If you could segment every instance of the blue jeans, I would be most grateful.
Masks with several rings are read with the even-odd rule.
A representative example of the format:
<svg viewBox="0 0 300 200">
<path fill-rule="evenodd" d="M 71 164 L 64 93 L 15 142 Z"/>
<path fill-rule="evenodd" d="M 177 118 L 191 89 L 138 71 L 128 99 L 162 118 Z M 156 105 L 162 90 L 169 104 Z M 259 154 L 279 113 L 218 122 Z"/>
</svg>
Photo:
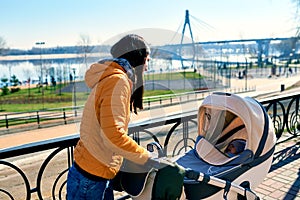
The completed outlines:
<svg viewBox="0 0 300 200">
<path fill-rule="evenodd" d="M 85 176 L 73 165 L 69 170 L 68 176 L 67 179 L 67 200 L 112 200 L 114 199 L 113 195 L 113 191 L 109 186 L 109 180 L 105 179 L 95 180 L 93 180 Z"/>
</svg>

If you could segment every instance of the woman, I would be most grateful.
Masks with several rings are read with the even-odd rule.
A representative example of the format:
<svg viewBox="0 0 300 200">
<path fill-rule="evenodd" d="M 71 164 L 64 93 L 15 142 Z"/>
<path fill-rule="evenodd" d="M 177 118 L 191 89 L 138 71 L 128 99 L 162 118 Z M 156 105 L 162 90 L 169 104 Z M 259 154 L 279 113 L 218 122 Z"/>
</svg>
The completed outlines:
<svg viewBox="0 0 300 200">
<path fill-rule="evenodd" d="M 124 157 L 125 158 L 135 163 L 143 165 L 151 160 L 150 155 L 147 150 L 140 146 L 132 139 L 127 134 L 130 117 L 130 111 L 137 113 L 138 109 L 142 109 L 143 87 L 143 74 L 147 67 L 147 63 L 149 60 L 150 48 L 142 37 L 134 34 L 128 34 L 111 47 L 111 52 L 113 59 L 103 60 L 91 65 L 85 75 L 85 83 L 92 89 L 84 108 L 80 128 L 80 139 L 74 150 L 74 164 L 69 170 L 67 182 L 67 199 L 113 199 L 113 194 L 112 190 L 108 188 L 109 180 L 115 177 L 121 166 Z"/>
</svg>

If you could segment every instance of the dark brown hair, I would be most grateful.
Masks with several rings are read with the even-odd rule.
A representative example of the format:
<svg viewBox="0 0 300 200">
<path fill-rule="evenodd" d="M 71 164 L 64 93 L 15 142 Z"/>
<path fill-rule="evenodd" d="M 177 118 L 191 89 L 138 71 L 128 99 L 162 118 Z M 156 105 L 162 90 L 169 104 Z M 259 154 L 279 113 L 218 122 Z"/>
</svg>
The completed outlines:
<svg viewBox="0 0 300 200">
<path fill-rule="evenodd" d="M 135 74 L 135 81 L 133 87 L 130 103 L 130 110 L 133 110 L 137 115 L 137 108 L 143 109 L 143 95 L 144 91 L 143 68 L 144 63 L 145 65 L 146 58 L 150 53 L 150 49 L 147 43 L 142 37 L 135 34 L 129 34 L 120 39 L 117 43 L 112 46 L 111 51 L 111 55 L 115 58 L 124 58 L 129 62 L 133 69 Z"/>
</svg>

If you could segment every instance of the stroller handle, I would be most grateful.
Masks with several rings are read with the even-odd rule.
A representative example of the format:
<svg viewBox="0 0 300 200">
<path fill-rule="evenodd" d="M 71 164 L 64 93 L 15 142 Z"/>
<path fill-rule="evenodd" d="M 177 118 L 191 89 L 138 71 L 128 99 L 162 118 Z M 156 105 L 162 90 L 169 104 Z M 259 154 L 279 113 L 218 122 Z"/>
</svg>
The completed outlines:
<svg viewBox="0 0 300 200">
<path fill-rule="evenodd" d="M 158 153 L 158 157 L 160 158 L 165 156 L 162 146 L 157 142 L 152 142 L 148 144 L 147 145 L 147 150 L 150 152 L 154 152 L 154 147 L 155 147 Z"/>
<path fill-rule="evenodd" d="M 186 178 L 201 182 L 202 182 L 216 186 L 224 189 L 224 199 L 226 199 L 227 194 L 230 188 L 237 193 L 246 198 L 244 199 L 251 200 L 258 200 L 260 199 L 253 191 L 248 188 L 245 188 L 232 182 L 223 180 L 216 177 L 212 176 L 187 168 L 186 170 L 185 168 L 185 176 Z"/>
</svg>

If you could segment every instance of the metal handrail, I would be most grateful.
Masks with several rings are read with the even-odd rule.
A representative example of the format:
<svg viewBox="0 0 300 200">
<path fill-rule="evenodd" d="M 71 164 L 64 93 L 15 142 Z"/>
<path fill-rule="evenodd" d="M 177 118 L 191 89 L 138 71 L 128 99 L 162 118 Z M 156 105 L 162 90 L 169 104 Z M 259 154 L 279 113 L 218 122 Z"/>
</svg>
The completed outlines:
<svg viewBox="0 0 300 200">
<path fill-rule="evenodd" d="M 2 114 L 0 116 L 0 130 L 6 130 L 14 128 L 18 128 L 18 126 L 23 125 L 30 125 L 31 127 L 35 125 L 39 128 L 41 127 L 42 123 L 43 122 L 47 122 L 55 120 L 60 120 L 62 123 L 67 124 L 69 120 L 71 124 L 75 121 L 73 119 L 79 115 L 80 111 L 83 107 L 84 106 L 71 106 L 69 107 L 57 108 L 53 109 L 49 109 L 39 110 L 27 112 L 18 112 Z"/>
<path fill-rule="evenodd" d="M 43 141 L 0 150 L 0 175 L 1 179 L 0 190 L 0 196 L 10 197 L 18 198 L 19 193 L 23 191 L 22 197 L 29 200 L 33 195 L 37 195 L 39 199 L 48 199 L 50 190 L 52 199 L 64 199 L 65 193 L 66 179 L 68 168 L 72 165 L 73 157 L 73 150 L 79 138 L 79 134 Z M 193 148 L 195 136 L 197 133 L 197 111 L 192 111 L 162 118 L 152 119 L 149 121 L 135 123 L 131 123 L 129 129 L 129 133 L 137 142 L 143 146 L 152 141 L 159 142 L 164 149 L 164 153 L 169 156 L 175 156 Z M 276 135 L 279 143 L 300 136 L 300 113 L 299 100 L 300 94 L 295 93 L 261 100 L 260 102 L 266 109 L 274 124 Z M 20 160 L 25 159 L 31 159 L 34 158 L 28 172 L 28 166 L 23 166 Z M 24 189 L 16 191 L 12 185 L 16 178 L 20 182 L 17 186 Z M 41 160 L 41 164 L 36 164 L 37 160 Z M 32 178 L 32 171 L 36 172 Z"/>
</svg>

